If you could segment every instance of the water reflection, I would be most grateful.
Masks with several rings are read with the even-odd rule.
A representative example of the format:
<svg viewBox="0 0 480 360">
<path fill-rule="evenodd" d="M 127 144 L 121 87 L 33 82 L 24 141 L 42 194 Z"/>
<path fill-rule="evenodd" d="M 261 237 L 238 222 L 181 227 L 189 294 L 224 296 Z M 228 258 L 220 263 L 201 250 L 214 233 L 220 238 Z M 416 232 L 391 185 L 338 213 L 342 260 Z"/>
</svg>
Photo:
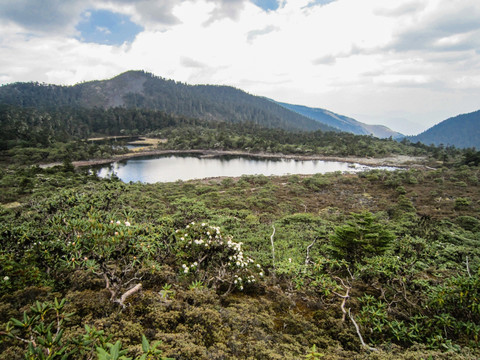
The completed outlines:
<svg viewBox="0 0 480 360">
<path fill-rule="evenodd" d="M 229 156 L 213 157 L 197 157 L 190 155 L 167 155 L 169 156 L 145 157 L 139 157 L 113 163 L 102 167 L 96 173 L 101 177 L 107 177 L 115 174 L 124 182 L 141 182 L 145 183 L 166 182 L 172 182 L 178 180 L 188 180 L 215 177 L 238 177 L 244 175 L 267 175 L 306 174 L 325 173 L 338 171 L 345 172 L 357 172 L 372 168 L 364 165 L 332 161 L 313 160 L 271 159 L 248 157 Z"/>
</svg>

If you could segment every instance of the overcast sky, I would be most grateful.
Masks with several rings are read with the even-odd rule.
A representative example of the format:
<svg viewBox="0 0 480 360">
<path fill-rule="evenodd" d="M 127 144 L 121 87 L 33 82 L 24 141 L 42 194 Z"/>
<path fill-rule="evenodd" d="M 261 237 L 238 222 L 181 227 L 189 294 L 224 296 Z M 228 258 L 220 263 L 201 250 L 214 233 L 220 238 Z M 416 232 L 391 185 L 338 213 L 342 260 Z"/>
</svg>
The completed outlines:
<svg viewBox="0 0 480 360">
<path fill-rule="evenodd" d="M 0 84 L 22 81 L 35 81 L 58 84 L 73 84 L 84 81 L 109 78 L 128 70 L 145 70 L 159 76 L 192 84 L 221 84 L 234 86 L 255 95 L 265 96 L 284 102 L 322 108 L 372 124 L 383 124 L 406 134 L 416 134 L 449 117 L 480 109 L 480 0 L 171 0 L 1 0 L 0 8 Z"/>
</svg>

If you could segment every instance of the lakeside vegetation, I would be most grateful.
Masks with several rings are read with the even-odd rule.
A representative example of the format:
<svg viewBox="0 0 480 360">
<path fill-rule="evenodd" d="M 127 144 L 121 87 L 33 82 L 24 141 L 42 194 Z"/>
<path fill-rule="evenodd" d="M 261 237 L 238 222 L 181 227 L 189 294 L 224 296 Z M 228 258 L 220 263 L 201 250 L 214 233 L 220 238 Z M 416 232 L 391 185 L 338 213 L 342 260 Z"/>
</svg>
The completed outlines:
<svg viewBox="0 0 480 360">
<path fill-rule="evenodd" d="M 11 126 L 2 135 L 0 186 L 0 235 L 0 359 L 94 359 L 304 359 L 477 359 L 480 355 L 480 233 L 479 152 L 409 143 L 341 133 L 297 132 L 261 128 L 253 124 L 231 124 L 178 118 L 144 110 L 76 110 L 92 122 L 67 112 L 52 112 L 2 107 L 2 124 Z M 390 172 L 378 170 L 357 174 L 296 175 L 277 177 L 256 176 L 158 184 L 123 183 L 115 179 L 100 179 L 81 168 L 74 169 L 71 160 L 103 158 L 128 151 L 122 147 L 85 141 L 91 135 L 146 134 L 169 141 L 157 144 L 160 149 L 216 149 L 305 155 L 370 156 L 409 155 L 427 157 L 427 167 Z M 43 169 L 37 164 L 62 160 L 64 165 Z M 94 125 L 123 118 L 122 125 Z M 135 121 L 143 114 L 147 125 Z"/>
<path fill-rule="evenodd" d="M 390 139 L 380 139 L 370 136 L 358 136 L 348 133 L 315 131 L 311 132 L 297 132 L 261 127 L 253 123 L 232 123 L 217 121 L 203 121 L 173 116 L 159 111 L 117 108 L 105 110 L 99 109 L 64 108 L 50 111 L 1 105 L 0 110 L 0 122 L 3 130 L 0 136 L 0 159 L 3 163 L 30 164 L 44 163 L 67 160 L 86 160 L 94 158 L 106 158 L 118 153 L 123 153 L 127 150 L 111 144 L 87 141 L 85 140 L 94 136 L 145 135 L 169 140 L 158 147 L 165 149 L 204 149 L 235 150 L 305 155 L 314 154 L 338 156 L 379 157 L 395 154 L 419 156 L 428 155 L 438 160 L 443 161 L 460 156 L 463 152 L 453 147 L 443 147 L 427 146 L 420 143 L 413 144 L 406 140 L 400 142 Z"/>
</svg>

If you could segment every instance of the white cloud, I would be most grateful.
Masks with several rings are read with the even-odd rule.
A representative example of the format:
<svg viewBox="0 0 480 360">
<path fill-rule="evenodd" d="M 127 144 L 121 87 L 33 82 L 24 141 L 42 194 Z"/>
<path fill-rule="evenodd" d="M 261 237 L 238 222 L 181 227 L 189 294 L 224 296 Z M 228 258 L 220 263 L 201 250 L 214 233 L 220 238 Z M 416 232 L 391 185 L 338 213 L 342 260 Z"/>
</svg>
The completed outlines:
<svg viewBox="0 0 480 360">
<path fill-rule="evenodd" d="M 71 0 L 67 1 L 59 0 L 45 0 L 41 1 L 23 0 L 16 0 L 14 1 L 5 1 L 0 4 L 0 19 L 11 24 L 15 24 L 31 31 L 34 31 L 42 34 L 62 30 L 70 33 L 73 30 L 75 23 L 79 21 L 81 11 L 83 6 L 81 0 Z"/>
<path fill-rule="evenodd" d="M 111 34 L 111 31 L 106 27 L 96 26 L 96 30 L 102 33 L 107 34 Z"/>
<path fill-rule="evenodd" d="M 276 11 L 264 11 L 247 0 L 168 0 L 162 1 L 94 0 L 44 0 L 43 10 L 32 0 L 18 0 L 7 4 L 0 4 L 0 34 L 0 69 L 0 83 L 19 81 L 39 81 L 70 84 L 87 80 L 108 78 L 128 69 L 143 69 L 178 81 L 233 85 L 254 94 L 267 96 L 278 100 L 324 108 L 368 122 L 376 121 L 389 124 L 401 118 L 427 125 L 459 113 L 477 110 L 480 90 L 480 4 L 475 0 L 413 0 L 399 3 L 395 0 L 339 0 L 335 1 L 283 0 Z M 84 44 L 74 39 L 76 25 L 82 13 L 89 9 L 106 9 L 127 15 L 144 29 L 130 45 L 114 46 Z"/>
</svg>

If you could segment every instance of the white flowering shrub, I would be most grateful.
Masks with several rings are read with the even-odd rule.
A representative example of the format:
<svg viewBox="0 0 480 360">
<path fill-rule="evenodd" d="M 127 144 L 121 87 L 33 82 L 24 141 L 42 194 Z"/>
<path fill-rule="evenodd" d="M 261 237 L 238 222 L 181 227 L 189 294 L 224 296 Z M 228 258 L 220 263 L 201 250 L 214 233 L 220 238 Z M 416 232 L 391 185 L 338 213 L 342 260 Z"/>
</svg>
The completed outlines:
<svg viewBox="0 0 480 360">
<path fill-rule="evenodd" d="M 121 293 L 125 294 L 133 288 L 137 291 L 141 289 L 141 276 L 146 270 L 155 271 L 161 268 L 160 256 L 164 251 L 164 244 L 162 240 L 162 234 L 145 224 L 132 224 L 128 220 L 111 219 L 100 214 L 90 213 L 87 217 L 79 219 L 63 219 L 57 224 L 52 221 L 52 228 L 61 231 L 62 235 L 57 241 L 62 247 L 62 254 L 59 260 L 63 265 L 63 269 L 81 269 L 88 270 L 105 280 L 105 286 L 111 292 L 112 300 L 123 304 L 124 299 L 120 298 Z"/>
<path fill-rule="evenodd" d="M 128 220 L 113 220 L 105 221 L 90 215 L 89 219 L 71 221 L 68 225 L 68 237 L 64 241 L 67 254 L 62 260 L 66 266 L 75 268 L 82 267 L 94 271 L 94 272 L 103 270 L 114 265 L 123 265 L 123 267 L 134 268 L 139 265 L 153 267 L 159 264 L 155 261 L 155 256 L 160 250 L 162 243 L 157 241 L 154 237 L 150 236 L 149 232 L 141 225 L 133 226 Z"/>
<path fill-rule="evenodd" d="M 262 267 L 251 258 L 245 255 L 242 248 L 243 242 L 234 242 L 230 236 L 224 236 L 219 227 L 212 226 L 205 223 L 196 223 L 192 222 L 183 229 L 176 230 L 177 244 L 177 259 L 181 260 L 180 272 L 185 276 L 202 282 L 209 286 L 224 290 L 229 292 L 235 289 L 242 291 L 247 287 L 257 282 L 264 274 Z"/>
</svg>

